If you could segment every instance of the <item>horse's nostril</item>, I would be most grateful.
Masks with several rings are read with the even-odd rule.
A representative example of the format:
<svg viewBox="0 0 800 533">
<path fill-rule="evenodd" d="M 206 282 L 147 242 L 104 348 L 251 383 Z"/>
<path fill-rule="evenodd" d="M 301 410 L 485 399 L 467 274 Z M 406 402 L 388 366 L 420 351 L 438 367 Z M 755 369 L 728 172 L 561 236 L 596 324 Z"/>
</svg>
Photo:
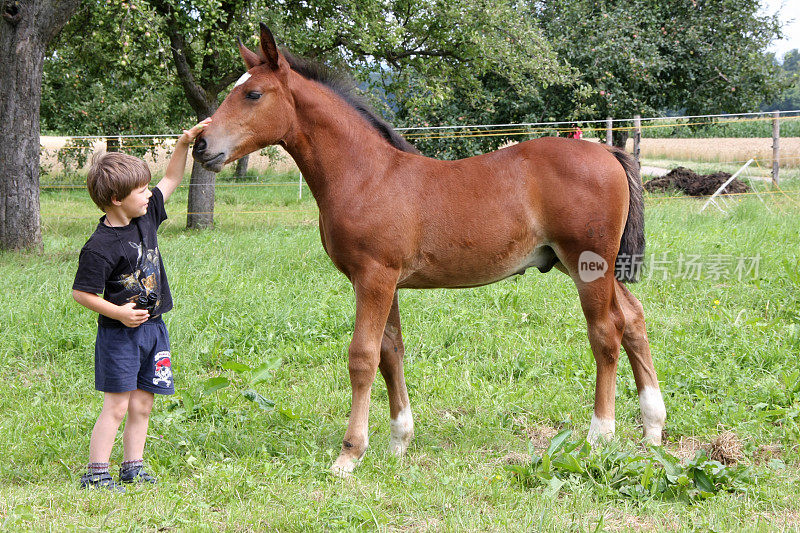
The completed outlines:
<svg viewBox="0 0 800 533">
<path fill-rule="evenodd" d="M 200 153 L 204 152 L 207 146 L 207 144 L 205 140 L 201 138 L 195 142 L 194 150 L 196 153 Z"/>
</svg>

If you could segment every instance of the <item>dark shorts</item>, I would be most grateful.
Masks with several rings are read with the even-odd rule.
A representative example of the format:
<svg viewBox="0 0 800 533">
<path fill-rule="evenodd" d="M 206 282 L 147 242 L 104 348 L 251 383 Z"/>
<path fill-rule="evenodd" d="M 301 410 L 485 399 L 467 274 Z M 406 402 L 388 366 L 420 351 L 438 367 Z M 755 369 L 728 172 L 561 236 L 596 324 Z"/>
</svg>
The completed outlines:
<svg viewBox="0 0 800 533">
<path fill-rule="evenodd" d="M 162 319 L 156 319 L 145 323 L 135 328 L 98 327 L 95 351 L 95 381 L 96 389 L 103 392 L 125 392 L 139 389 L 158 394 L 174 394 L 174 388 L 168 332 Z"/>
</svg>

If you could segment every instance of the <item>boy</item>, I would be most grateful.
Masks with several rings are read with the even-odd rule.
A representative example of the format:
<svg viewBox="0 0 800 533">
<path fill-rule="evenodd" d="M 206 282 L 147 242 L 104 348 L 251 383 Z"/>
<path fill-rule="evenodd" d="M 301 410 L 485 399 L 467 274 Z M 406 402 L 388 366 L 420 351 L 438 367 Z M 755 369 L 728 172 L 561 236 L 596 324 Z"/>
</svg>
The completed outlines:
<svg viewBox="0 0 800 533">
<path fill-rule="evenodd" d="M 80 252 L 79 265 L 73 286 L 73 297 L 79 303 L 99 314 L 95 354 L 95 387 L 104 393 L 103 408 L 93 429 L 90 443 L 88 471 L 80 480 L 81 488 L 99 487 L 119 492 L 126 490 L 109 475 L 109 459 L 120 423 L 127 414 L 123 437 L 123 460 L 120 470 L 120 482 L 156 483 L 155 479 L 143 469 L 143 454 L 148 425 L 155 394 L 174 394 L 168 334 L 161 316 L 173 307 L 165 271 L 158 250 L 156 230 L 167 217 L 164 204 L 183 179 L 189 145 L 209 122 L 210 117 L 186 131 L 179 137 L 164 176 L 151 193 L 148 187 L 152 177 L 145 162 L 135 157 L 115 152 L 100 154 L 93 159 L 87 180 L 87 187 L 92 200 L 105 213 L 94 232 Z"/>
</svg>

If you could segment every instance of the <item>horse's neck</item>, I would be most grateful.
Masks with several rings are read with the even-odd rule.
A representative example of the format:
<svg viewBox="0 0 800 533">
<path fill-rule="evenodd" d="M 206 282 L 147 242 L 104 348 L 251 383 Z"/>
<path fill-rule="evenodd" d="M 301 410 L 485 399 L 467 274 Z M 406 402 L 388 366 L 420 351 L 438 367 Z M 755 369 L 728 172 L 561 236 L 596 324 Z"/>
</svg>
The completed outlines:
<svg viewBox="0 0 800 533">
<path fill-rule="evenodd" d="M 307 80 L 302 80 L 302 85 L 293 91 L 297 120 L 294 130 L 284 141 L 287 151 L 293 157 L 320 206 L 331 198 L 331 192 L 336 192 L 335 196 L 345 195 L 348 190 L 362 186 L 363 181 L 379 174 L 394 150 L 358 112 L 327 89 Z"/>
</svg>

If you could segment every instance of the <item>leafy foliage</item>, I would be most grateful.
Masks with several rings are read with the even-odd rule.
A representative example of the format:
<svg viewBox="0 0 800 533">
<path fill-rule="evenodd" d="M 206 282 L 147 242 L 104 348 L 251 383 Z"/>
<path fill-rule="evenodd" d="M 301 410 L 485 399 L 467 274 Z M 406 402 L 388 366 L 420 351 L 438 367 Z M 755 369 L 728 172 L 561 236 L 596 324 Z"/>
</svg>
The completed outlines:
<svg viewBox="0 0 800 533">
<path fill-rule="evenodd" d="M 233 40 L 240 35 L 252 49 L 257 49 L 258 22 L 269 24 L 280 43 L 296 53 L 351 71 L 364 88 L 386 96 L 381 102 L 377 97 L 373 102 L 402 123 L 414 121 L 413 108 L 424 108 L 460 95 L 479 96 L 480 78 L 491 73 L 528 95 L 532 79 L 538 83 L 563 75 L 541 31 L 527 21 L 520 3 L 509 0 L 491 3 L 481 0 L 453 4 L 430 0 L 396 0 L 385 3 L 356 1 L 311 3 L 295 1 L 277 4 L 262 0 L 206 1 L 178 2 L 174 0 L 113 0 L 109 3 L 93 0 L 70 25 L 73 37 L 88 27 L 93 27 L 91 39 L 63 38 L 50 58 L 46 83 L 49 87 L 47 125 L 50 131 L 99 133 L 135 124 L 139 133 L 151 132 L 161 125 L 175 127 L 186 122 L 187 104 L 181 101 L 179 108 L 165 109 L 181 90 L 198 117 L 214 111 L 224 91 L 244 70 Z M 58 117 L 58 97 L 77 102 L 63 119 Z"/>
<path fill-rule="evenodd" d="M 663 109 L 680 109 L 689 114 L 720 112 L 756 107 L 768 94 L 775 94 L 777 87 L 771 79 L 776 70 L 764 50 L 779 32 L 775 17 L 757 15 L 761 4 L 756 0 L 727 0 L 720 2 L 686 2 L 678 0 L 661 2 L 620 2 L 613 0 L 572 0 L 565 3 L 543 3 L 541 21 L 556 45 L 558 51 L 579 73 L 581 82 L 593 88 L 588 100 L 573 99 L 573 107 L 584 106 L 587 113 L 595 118 L 630 116 L 636 113 L 653 113 Z"/>
<path fill-rule="evenodd" d="M 795 110 L 800 109 L 800 50 L 794 49 L 785 54 L 782 62 L 779 66 L 786 86 L 776 101 L 765 107 L 765 110 Z"/>
<path fill-rule="evenodd" d="M 221 366 L 223 370 L 228 371 L 229 376 L 218 376 L 210 378 L 200 384 L 199 394 L 183 393 L 181 397 L 182 404 L 188 417 L 199 411 L 206 398 L 226 389 L 232 389 L 236 398 L 241 397 L 251 402 L 261 410 L 269 412 L 275 409 L 284 416 L 289 419 L 297 418 L 290 408 L 276 406 L 275 402 L 265 397 L 253 388 L 257 384 L 272 379 L 274 372 L 282 363 L 281 358 L 273 358 L 256 367 L 252 367 L 234 360 L 225 361 Z M 227 356 L 233 355 L 234 350 L 228 348 L 225 352 Z"/>
<path fill-rule="evenodd" d="M 582 483 L 590 485 L 599 494 L 613 498 L 682 500 L 688 502 L 711 497 L 720 492 L 743 492 L 748 490 L 753 483 L 750 468 L 742 466 L 727 466 L 717 461 L 710 460 L 703 451 L 698 451 L 694 458 L 683 464 L 661 447 L 650 447 L 652 457 L 621 449 L 617 444 L 610 444 L 595 450 L 584 440 L 569 440 L 573 431 L 568 429 L 561 432 L 553 438 L 546 452 L 540 456 L 531 451 L 532 462 L 527 465 L 509 465 L 505 467 L 527 486 L 545 486 L 545 495 L 553 497 L 570 483 Z"/>
<path fill-rule="evenodd" d="M 155 24 L 154 15 L 141 3 L 113 0 L 85 2 L 82 8 L 65 27 L 45 61 L 42 88 L 41 125 L 44 134 L 69 135 L 89 135 L 162 134 L 177 130 L 188 122 L 190 111 L 179 86 L 171 79 L 169 45 L 153 28 Z"/>
</svg>

